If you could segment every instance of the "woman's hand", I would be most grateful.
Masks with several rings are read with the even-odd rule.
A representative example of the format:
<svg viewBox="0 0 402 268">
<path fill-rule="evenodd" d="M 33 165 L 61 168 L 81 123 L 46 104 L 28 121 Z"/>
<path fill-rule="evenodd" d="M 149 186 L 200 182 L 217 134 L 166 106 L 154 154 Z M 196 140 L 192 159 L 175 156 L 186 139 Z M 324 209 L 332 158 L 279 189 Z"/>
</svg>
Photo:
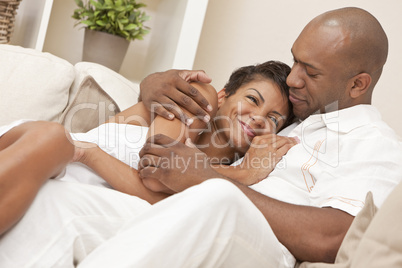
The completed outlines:
<svg viewBox="0 0 402 268">
<path fill-rule="evenodd" d="M 291 148 L 298 143 L 298 139 L 294 138 L 279 136 L 275 134 L 266 134 L 268 135 L 257 136 L 253 139 L 249 149 L 246 153 L 242 162 L 238 167 L 244 170 L 246 170 L 248 175 L 241 180 L 242 184 L 251 185 L 257 183 L 267 177 L 272 172 L 276 165 L 287 152 Z"/>
<path fill-rule="evenodd" d="M 98 146 L 94 143 L 79 141 L 73 141 L 75 148 L 74 155 L 71 161 L 72 162 L 80 162 L 85 164 L 88 158 L 88 154 L 90 150 L 97 147 Z"/>
<path fill-rule="evenodd" d="M 189 82 L 197 82 L 210 83 L 211 79 L 202 71 L 174 70 L 168 70 L 170 71 L 155 73 L 148 76 L 140 83 L 140 99 L 144 104 L 148 110 L 153 112 L 167 119 L 172 119 L 175 117 L 183 121 L 183 123 L 187 123 L 189 118 L 188 116 L 181 112 L 180 107 L 184 107 L 192 114 L 197 117 L 209 119 L 207 111 L 213 110 L 211 106 L 207 100 L 195 87 L 191 86 Z"/>
</svg>

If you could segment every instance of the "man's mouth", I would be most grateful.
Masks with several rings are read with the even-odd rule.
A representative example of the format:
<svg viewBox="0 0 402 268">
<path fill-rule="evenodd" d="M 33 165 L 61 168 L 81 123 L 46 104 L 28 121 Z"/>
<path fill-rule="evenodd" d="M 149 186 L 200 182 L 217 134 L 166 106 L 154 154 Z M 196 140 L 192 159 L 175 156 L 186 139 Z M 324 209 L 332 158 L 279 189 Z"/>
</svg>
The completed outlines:
<svg viewBox="0 0 402 268">
<path fill-rule="evenodd" d="M 298 97 L 291 93 L 289 93 L 289 99 L 294 105 L 302 102 L 304 102 L 306 101 Z"/>
<path fill-rule="evenodd" d="M 246 134 L 248 136 L 251 138 L 254 138 L 256 135 L 255 131 L 247 124 L 240 120 L 239 121 L 240 125 L 241 125 L 243 130 Z"/>
</svg>

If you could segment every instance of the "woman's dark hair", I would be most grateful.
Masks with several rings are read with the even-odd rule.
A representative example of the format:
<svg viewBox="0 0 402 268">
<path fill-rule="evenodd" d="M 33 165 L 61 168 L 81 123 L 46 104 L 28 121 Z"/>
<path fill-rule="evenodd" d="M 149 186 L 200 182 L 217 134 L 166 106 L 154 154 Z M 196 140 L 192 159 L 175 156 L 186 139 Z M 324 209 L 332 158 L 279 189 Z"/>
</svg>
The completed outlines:
<svg viewBox="0 0 402 268">
<path fill-rule="evenodd" d="M 225 88 L 226 97 L 228 97 L 236 93 L 236 92 L 241 86 L 250 82 L 257 79 L 265 78 L 270 80 L 277 84 L 283 96 L 288 99 L 289 111 L 289 115 L 285 122 L 284 127 L 289 125 L 294 122 L 295 117 L 293 113 L 293 108 L 292 104 L 289 100 L 289 88 L 286 83 L 286 79 L 292 69 L 286 64 L 282 62 L 278 61 L 268 61 L 264 63 L 242 67 L 235 70 L 231 75 L 228 82 L 226 83 Z"/>
</svg>

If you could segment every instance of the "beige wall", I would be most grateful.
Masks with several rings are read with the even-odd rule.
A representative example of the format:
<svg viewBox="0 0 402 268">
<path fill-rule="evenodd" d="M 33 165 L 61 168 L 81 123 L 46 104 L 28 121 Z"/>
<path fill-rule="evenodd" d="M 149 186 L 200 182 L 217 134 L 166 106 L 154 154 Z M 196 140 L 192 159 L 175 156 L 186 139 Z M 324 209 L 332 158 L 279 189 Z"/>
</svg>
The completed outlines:
<svg viewBox="0 0 402 268">
<path fill-rule="evenodd" d="M 401 76 L 402 50 L 402 0 L 330 0 L 326 1 L 318 0 L 283 0 L 279 1 L 269 0 L 210 0 L 208 7 L 200 42 L 194 66 L 195 69 L 204 69 L 213 79 L 213 85 L 217 88 L 221 88 L 234 68 L 244 65 L 258 63 L 270 59 L 277 59 L 292 65 L 292 57 L 290 51 L 293 42 L 307 22 L 317 15 L 328 10 L 348 6 L 354 6 L 363 8 L 372 13 L 382 24 L 388 36 L 390 45 L 389 57 L 382 76 L 374 92 L 373 103 L 381 112 L 385 121 L 402 137 L 402 124 L 400 124 L 399 114 L 402 114 L 402 87 L 398 82 Z"/>
</svg>

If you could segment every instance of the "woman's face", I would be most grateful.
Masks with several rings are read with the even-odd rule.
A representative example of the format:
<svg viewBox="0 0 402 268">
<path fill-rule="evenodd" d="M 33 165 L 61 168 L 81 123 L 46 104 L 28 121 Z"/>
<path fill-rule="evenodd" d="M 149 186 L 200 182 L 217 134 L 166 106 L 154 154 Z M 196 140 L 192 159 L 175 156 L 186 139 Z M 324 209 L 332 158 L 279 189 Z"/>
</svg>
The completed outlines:
<svg viewBox="0 0 402 268">
<path fill-rule="evenodd" d="M 239 152 L 245 153 L 249 147 L 253 138 L 256 136 L 272 133 L 276 133 L 284 124 L 289 113 L 288 100 L 281 92 L 278 86 L 272 80 L 266 79 L 258 79 L 250 82 L 242 86 L 232 95 L 228 97 L 220 97 L 219 109 L 215 118 L 215 122 L 219 131 L 218 138 L 237 148 Z"/>
</svg>

